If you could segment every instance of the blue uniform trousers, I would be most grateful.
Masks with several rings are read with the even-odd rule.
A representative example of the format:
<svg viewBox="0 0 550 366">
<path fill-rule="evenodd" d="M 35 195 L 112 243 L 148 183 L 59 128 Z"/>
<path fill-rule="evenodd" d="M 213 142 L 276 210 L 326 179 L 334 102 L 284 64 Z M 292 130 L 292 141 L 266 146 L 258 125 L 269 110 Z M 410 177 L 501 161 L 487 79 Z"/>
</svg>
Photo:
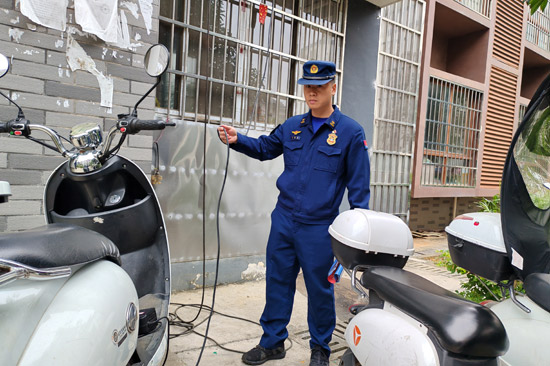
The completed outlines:
<svg viewBox="0 0 550 366">
<path fill-rule="evenodd" d="M 308 296 L 308 324 L 311 337 L 310 347 L 317 345 L 321 346 L 330 353 L 329 343 L 332 337 L 336 319 L 333 285 L 327 279 L 328 272 L 333 262 L 333 256 L 330 237 L 328 231 L 328 224 L 306 224 L 295 221 L 289 213 L 278 207 L 271 214 L 272 224 L 267 246 L 266 259 L 267 264 L 266 273 L 266 304 L 260 320 L 264 333 L 260 342 L 260 346 L 271 349 L 281 346 L 288 335 L 286 327 L 290 320 L 296 287 L 297 276 L 301 266 Z"/>
</svg>

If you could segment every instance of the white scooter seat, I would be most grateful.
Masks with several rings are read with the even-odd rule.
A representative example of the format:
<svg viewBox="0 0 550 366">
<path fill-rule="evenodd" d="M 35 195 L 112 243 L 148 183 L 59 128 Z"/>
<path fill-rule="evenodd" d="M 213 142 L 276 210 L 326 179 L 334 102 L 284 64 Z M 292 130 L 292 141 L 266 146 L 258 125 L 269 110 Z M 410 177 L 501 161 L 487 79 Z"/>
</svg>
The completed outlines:
<svg viewBox="0 0 550 366">
<path fill-rule="evenodd" d="M 120 257 L 118 249 L 111 240 L 100 234 L 91 230 L 77 226 L 62 224 L 53 224 L 21 232 L 0 234 L 0 259 L 8 260 L 39 269 L 81 265 L 106 258 L 120 265 Z"/>
<path fill-rule="evenodd" d="M 367 288 L 374 290 L 382 300 L 387 301 L 427 326 L 444 349 L 451 353 L 465 356 L 478 357 L 497 357 L 506 353 L 509 343 L 504 326 L 497 316 L 488 308 L 464 299 L 455 294 L 419 276 L 401 269 L 390 267 L 377 266 L 367 268 L 362 275 L 361 284 Z"/>
</svg>

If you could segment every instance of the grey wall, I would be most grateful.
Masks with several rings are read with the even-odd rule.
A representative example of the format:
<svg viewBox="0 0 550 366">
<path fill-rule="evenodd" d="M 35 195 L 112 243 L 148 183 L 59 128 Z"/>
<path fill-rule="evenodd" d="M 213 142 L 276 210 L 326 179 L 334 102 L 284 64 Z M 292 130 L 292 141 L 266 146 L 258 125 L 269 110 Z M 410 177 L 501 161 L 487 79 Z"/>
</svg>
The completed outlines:
<svg viewBox="0 0 550 366">
<path fill-rule="evenodd" d="M 97 37 L 82 32 L 80 26 L 74 23 L 74 10 L 72 0 L 67 11 L 68 27 L 73 27 L 78 31 L 73 37 L 94 61 L 99 71 L 113 79 L 114 85 L 112 109 L 100 106 L 100 91 L 98 81 L 90 72 L 81 70 L 71 71 L 67 63 L 66 48 L 68 33 L 45 27 L 31 21 L 20 12 L 18 0 L 0 0 L 0 52 L 10 58 L 11 71 L 0 80 L 0 90 L 11 95 L 22 107 L 28 120 L 33 123 L 44 124 L 67 137 L 71 127 L 81 122 L 96 122 L 106 131 L 115 123 L 117 113 L 127 113 L 144 92 L 149 89 L 154 80 L 146 75 L 142 67 L 143 57 L 148 47 L 158 42 L 158 0 L 153 1 L 152 31 L 147 34 L 143 16 L 138 10 L 138 19 L 125 7 L 119 6 L 118 13 L 124 12 L 128 21 L 131 42 L 136 45 L 135 50 L 131 50 L 109 45 Z M 0 231 L 15 231 L 44 225 L 42 198 L 44 185 L 52 170 L 64 161 L 58 154 L 23 138 L 1 135 L 0 140 L 0 180 L 10 181 L 12 192 L 9 203 L 0 205 Z M 119 153 L 135 161 L 148 173 L 151 169 L 151 156 L 152 136 L 137 135 L 129 137 Z M 17 116 L 17 109 L 0 96 L 0 120 L 5 121 L 13 119 Z M 139 117 L 145 119 L 154 119 L 154 95 L 147 98 L 140 106 Z M 138 0 L 130 0 L 135 6 L 139 9 Z"/>
<path fill-rule="evenodd" d="M 373 122 L 374 118 L 375 90 L 374 84 L 376 80 L 380 25 L 380 8 L 364 0 L 349 0 L 348 3 L 345 45 L 344 67 L 342 97 L 342 112 L 359 122 L 365 130 L 367 142 L 372 145 L 374 127 Z"/>
</svg>

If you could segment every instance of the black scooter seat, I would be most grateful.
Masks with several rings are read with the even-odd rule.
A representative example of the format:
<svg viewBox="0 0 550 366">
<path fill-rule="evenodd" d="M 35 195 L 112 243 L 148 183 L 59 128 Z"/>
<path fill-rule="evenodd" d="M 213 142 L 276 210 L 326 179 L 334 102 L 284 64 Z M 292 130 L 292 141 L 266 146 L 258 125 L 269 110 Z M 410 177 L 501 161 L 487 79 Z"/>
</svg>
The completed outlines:
<svg viewBox="0 0 550 366">
<path fill-rule="evenodd" d="M 64 224 L 52 224 L 21 232 L 0 234 L 0 259 L 8 260 L 39 269 L 53 268 L 85 264 L 105 258 L 120 265 L 120 258 L 118 249 L 112 241 L 97 232 L 77 226 Z"/>
<path fill-rule="evenodd" d="M 434 336 L 443 348 L 451 353 L 463 356 L 488 358 L 502 355 L 507 351 L 509 343 L 504 326 L 495 314 L 488 308 L 464 299 L 457 295 L 417 275 L 398 268 L 377 266 L 367 268 L 361 278 L 361 284 L 367 288 L 374 290 L 382 300 L 387 301 L 425 325 L 432 331 Z"/>
</svg>

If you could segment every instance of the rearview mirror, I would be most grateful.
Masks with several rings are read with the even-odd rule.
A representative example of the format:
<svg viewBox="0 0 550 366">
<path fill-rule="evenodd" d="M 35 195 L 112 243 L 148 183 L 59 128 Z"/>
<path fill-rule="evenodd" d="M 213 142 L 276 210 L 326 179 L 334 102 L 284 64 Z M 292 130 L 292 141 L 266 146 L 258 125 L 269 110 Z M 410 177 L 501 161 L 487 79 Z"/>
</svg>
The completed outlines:
<svg viewBox="0 0 550 366">
<path fill-rule="evenodd" d="M 1 54 L 0 55 L 0 78 L 2 77 L 8 72 L 9 68 L 9 61 L 7 57 L 5 55 Z"/>
<path fill-rule="evenodd" d="M 170 56 L 168 49 L 164 45 L 160 44 L 156 44 L 149 48 L 145 56 L 144 61 L 144 66 L 148 75 L 155 77 L 157 77 L 164 73 L 168 67 Z"/>
</svg>

